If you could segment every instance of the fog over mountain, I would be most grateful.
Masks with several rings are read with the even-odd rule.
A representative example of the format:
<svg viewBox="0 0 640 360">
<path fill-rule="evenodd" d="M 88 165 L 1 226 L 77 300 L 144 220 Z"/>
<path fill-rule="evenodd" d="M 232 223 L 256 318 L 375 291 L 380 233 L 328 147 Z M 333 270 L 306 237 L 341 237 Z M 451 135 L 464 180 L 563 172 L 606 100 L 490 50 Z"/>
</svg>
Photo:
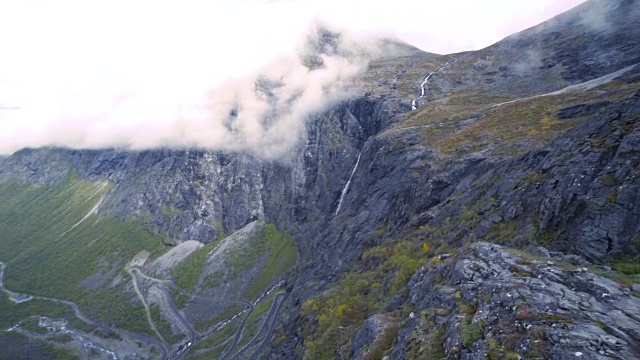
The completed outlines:
<svg viewBox="0 0 640 360">
<path fill-rule="evenodd" d="M 532 28 L 526 25 L 552 8 L 571 2 L 556 1 L 349 2 L 267 1 L 136 4 L 32 0 L 21 5 L 0 4 L 0 107 L 0 350 L 0 359 L 33 359 L 381 359 L 640 359 L 640 48 L 640 0 L 589 0 Z"/>
<path fill-rule="evenodd" d="M 366 68 L 369 59 L 394 53 L 380 41 L 372 38 L 353 38 L 337 32 L 333 32 L 318 24 L 312 27 L 294 56 L 284 56 L 243 78 L 228 81 L 186 103 L 174 104 L 171 99 L 157 99 L 145 94 L 125 94 L 109 100 L 93 99 L 98 103 L 79 104 L 78 108 L 64 109 L 64 121 L 54 121 L 43 124 L 37 123 L 37 128 L 19 113 L 13 120 L 20 124 L 4 133 L 19 132 L 19 137 L 6 137 L 2 142 L 5 150 L 15 150 L 23 146 L 40 146 L 53 145 L 77 148 L 93 148 L 120 147 L 139 149 L 158 147 L 195 148 L 248 151 L 266 158 L 280 157 L 301 140 L 306 118 L 311 114 L 350 95 L 339 85 Z"/>
<path fill-rule="evenodd" d="M 247 150 L 266 158 L 278 158 L 299 141 L 309 115 L 349 96 L 339 90 L 339 84 L 362 71 L 370 60 L 384 53 L 375 42 L 382 38 L 392 38 L 411 43 L 428 51 L 445 53 L 486 46 L 513 32 L 541 21 L 580 2 L 547 0 L 533 4 L 517 5 L 503 1 L 479 4 L 458 1 L 448 4 L 430 1 L 419 4 L 407 1 L 391 5 L 379 1 L 344 4 L 333 0 L 319 4 L 308 1 L 257 1 L 173 4 L 111 2 L 97 6 L 71 1 L 0 5 L 0 40 L 7 55 L 0 59 L 0 153 L 9 154 L 23 147 L 62 146 L 76 148 L 122 148 L 191 147 L 231 150 Z M 322 59 L 322 66 L 308 66 L 304 62 L 310 51 Z M 323 39 L 319 27 L 336 34 L 336 39 Z M 317 47 L 324 40 L 334 41 Z"/>
</svg>

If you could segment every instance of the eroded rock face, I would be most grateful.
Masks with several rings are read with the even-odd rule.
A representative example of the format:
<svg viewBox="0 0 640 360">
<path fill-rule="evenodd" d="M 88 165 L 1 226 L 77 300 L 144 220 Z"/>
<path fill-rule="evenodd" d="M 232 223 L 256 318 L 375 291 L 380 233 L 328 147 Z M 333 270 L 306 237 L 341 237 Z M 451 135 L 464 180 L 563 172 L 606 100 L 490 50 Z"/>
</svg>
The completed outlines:
<svg viewBox="0 0 640 360">
<path fill-rule="evenodd" d="M 517 154 L 494 154 L 482 151 L 457 157 L 440 153 L 422 131 L 433 125 L 411 126 L 401 132 L 391 126 L 412 117 L 410 99 L 393 92 L 422 61 L 424 69 L 436 69 L 451 58 L 416 53 L 378 64 L 374 76 L 396 72 L 369 87 L 392 89 L 374 96 L 368 93 L 341 103 L 310 119 L 301 145 L 285 159 L 270 162 L 249 154 L 194 150 L 154 150 L 146 151 L 42 149 L 21 151 L 0 162 L 0 181 L 13 178 L 39 184 L 59 184 L 73 175 L 92 181 L 108 180 L 113 186 L 97 210 L 117 217 L 138 219 L 149 232 L 166 234 L 177 242 L 193 240 L 206 244 L 222 234 L 229 234 L 257 220 L 273 223 L 296 238 L 301 257 L 288 283 L 291 295 L 282 307 L 276 332 L 285 340 L 271 350 L 271 358 L 298 358 L 304 345 L 298 312 L 302 302 L 328 290 L 342 274 L 354 268 L 364 250 L 389 238 L 438 242 L 460 252 L 416 273 L 405 289 L 409 295 L 391 298 L 386 309 L 414 308 L 414 316 L 400 331 L 390 356 L 393 360 L 436 344 L 447 358 L 481 359 L 513 353 L 559 358 L 639 357 L 638 285 L 630 291 L 584 268 L 640 254 L 640 245 L 634 242 L 640 230 L 640 90 L 620 99 L 601 101 L 579 93 L 571 93 L 578 100 L 555 114 L 558 122 L 576 123 L 540 146 Z M 483 96 L 531 97 L 608 74 L 640 62 L 637 1 L 588 1 L 586 8 L 605 6 L 604 18 L 619 16 L 608 28 L 590 26 L 571 13 L 478 52 L 456 54 L 456 62 L 432 78 L 428 101 L 445 101 L 450 94 L 474 89 Z M 384 332 L 384 315 L 372 314 L 353 340 L 352 355 L 358 356 Z M 634 67 L 613 87 L 596 90 L 608 94 L 639 88 L 640 66 Z M 478 113 L 460 121 L 460 129 L 478 125 L 484 108 L 507 99 L 497 98 L 478 105 Z M 538 259 L 519 256 L 487 241 L 533 250 Z M 329 52 L 335 39 L 329 34 L 317 46 Z M 339 213 L 336 208 L 349 178 L 351 182 Z M 558 24 L 574 25 L 579 31 L 558 31 Z M 418 91 L 425 74 L 410 79 Z M 310 67 L 322 65 L 310 59 Z"/>
<path fill-rule="evenodd" d="M 167 233 L 178 241 L 195 240 L 205 243 L 258 219 L 273 222 L 296 237 L 300 251 L 299 267 L 290 281 L 293 292 L 281 312 L 279 332 L 287 337 L 271 354 L 276 358 L 295 358 L 302 339 L 296 329 L 301 319 L 297 317 L 299 303 L 321 292 L 356 262 L 363 250 L 381 240 L 372 234 L 379 230 L 382 236 L 415 239 L 434 236 L 421 228 L 447 229 L 450 223 L 452 231 L 442 231 L 442 241 L 455 248 L 468 239 L 502 242 L 517 247 L 529 246 L 548 233 L 551 251 L 564 251 L 563 260 L 584 268 L 586 261 L 606 262 L 618 257 L 637 254 L 631 243 L 640 226 L 639 129 L 639 92 L 622 101 L 564 111 L 562 115 L 586 117 L 580 124 L 544 147 L 513 157 L 486 157 L 479 154 L 452 160 L 429 148 L 419 134 L 412 132 L 377 135 L 400 117 L 388 109 L 393 99 L 360 98 L 339 105 L 310 122 L 305 146 L 284 162 L 266 162 L 253 156 L 202 151 L 83 151 L 59 149 L 24 150 L 5 160 L 0 169 L 0 178 L 17 178 L 39 184 L 59 184 L 71 174 L 93 181 L 107 179 L 115 185 L 98 210 L 124 218 L 138 218 L 149 231 Z M 451 273 L 441 269 L 446 286 L 421 272 L 410 285 L 411 301 L 401 298 L 388 300 L 396 308 L 413 303 L 421 312 L 432 308 L 452 310 L 463 299 L 491 298 L 477 306 L 484 313 L 473 316 L 462 337 L 460 327 L 464 317 L 437 315 L 429 319 L 444 329 L 441 343 L 448 354 L 481 358 L 489 351 L 540 352 L 561 358 L 579 352 L 601 356 L 609 351 L 622 356 L 637 354 L 632 347 L 638 320 L 619 307 L 637 305 L 634 298 L 603 279 L 584 273 L 569 272 L 544 263 L 521 271 L 536 275 L 519 277 L 508 269 L 515 259 L 481 254 L 504 251 L 484 245 Z M 431 324 L 420 326 L 420 315 L 399 332 L 399 344 L 391 354 L 402 356 L 417 325 L 427 330 Z M 339 214 L 335 211 L 342 191 L 360 154 L 361 158 Z M 513 223 L 513 230 L 501 239 L 494 228 Z M 480 322 L 486 324 L 481 337 L 464 348 L 461 344 L 478 335 Z M 365 346 L 376 337 L 365 332 L 357 341 Z M 464 206 L 473 221 L 462 222 L 461 212 Z M 524 297 L 538 304 L 529 309 Z M 562 353 L 550 352 L 555 343 Z"/>
<path fill-rule="evenodd" d="M 640 15 L 640 8 L 635 1 L 622 1 L 590 0 L 571 10 L 534 27 L 512 35 L 493 45 L 477 52 L 464 53 L 459 56 L 460 63 L 467 61 L 477 71 L 461 74 L 461 81 L 470 87 L 481 87 L 486 92 L 512 95 L 519 94 L 541 93 L 557 90 L 567 85 L 594 79 L 640 62 L 640 51 L 635 40 L 640 34 L 637 24 L 637 19 Z M 459 64 L 454 70 L 459 71 Z"/>
<path fill-rule="evenodd" d="M 309 122 L 305 142 L 287 157 L 276 161 L 267 161 L 249 154 L 194 150 L 174 150 L 164 149 L 135 152 L 115 150 L 24 149 L 11 156 L 0 170 L 0 180 L 9 179 L 26 180 L 35 184 L 60 184 L 73 175 L 92 181 L 107 180 L 115 186 L 106 196 L 99 210 L 119 217 L 139 219 L 145 228 L 154 233 L 165 233 L 178 241 L 195 240 L 206 243 L 225 233 L 230 233 L 257 219 L 268 219 L 286 227 L 330 217 L 334 211 L 342 188 L 357 156 L 366 139 L 395 120 L 394 114 L 389 113 L 384 103 L 386 99 L 363 98 L 342 102 Z"/>
<path fill-rule="evenodd" d="M 526 356 L 559 359 L 574 359 L 579 352 L 584 359 L 637 358 L 640 354 L 640 298 L 631 294 L 630 290 L 583 267 L 576 267 L 561 263 L 557 259 L 524 257 L 498 245 L 486 243 L 474 243 L 458 255 L 452 256 L 432 268 L 424 268 L 414 275 L 409 284 L 409 301 L 420 315 L 408 320 L 408 325 L 399 333 L 398 342 L 391 354 L 391 358 L 405 358 L 411 347 L 411 334 L 417 332 L 435 332 L 441 327 L 444 331 L 444 352 L 448 358 L 481 359 L 498 354 L 519 353 Z"/>
<path fill-rule="evenodd" d="M 385 331 L 389 331 L 391 327 L 396 325 L 395 319 L 387 315 L 381 314 L 375 314 L 368 318 L 356 336 L 350 351 L 350 358 L 355 359 L 363 359 L 368 354 L 367 347 L 373 344 L 377 341 L 380 341 Z"/>
<path fill-rule="evenodd" d="M 640 249 L 634 242 L 639 232 L 640 206 L 640 142 L 640 129 L 637 122 L 640 117 L 640 92 L 636 92 L 624 100 L 601 107 L 592 107 L 590 112 L 580 113 L 584 120 L 574 128 L 562 134 L 546 146 L 514 157 L 469 156 L 438 167 L 439 159 L 422 154 L 422 164 L 416 162 L 411 167 L 424 177 L 419 194 L 405 203 L 422 202 L 409 210 L 406 206 L 399 208 L 411 211 L 406 217 L 409 222 L 404 236 L 421 236 L 412 230 L 425 226 L 443 228 L 445 243 L 459 245 L 465 241 L 484 240 L 519 247 L 526 247 L 533 243 L 539 242 L 553 250 L 582 255 L 591 262 L 604 263 L 615 259 L 636 255 Z M 424 237 L 434 237 L 432 231 Z"/>
</svg>

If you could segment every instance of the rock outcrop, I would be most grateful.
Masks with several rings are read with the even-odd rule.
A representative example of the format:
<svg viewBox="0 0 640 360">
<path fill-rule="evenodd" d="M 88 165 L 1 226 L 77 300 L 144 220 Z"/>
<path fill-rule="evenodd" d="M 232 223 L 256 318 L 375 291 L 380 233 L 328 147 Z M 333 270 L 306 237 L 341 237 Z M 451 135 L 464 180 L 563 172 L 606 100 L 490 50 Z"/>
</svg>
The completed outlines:
<svg viewBox="0 0 640 360">
<path fill-rule="evenodd" d="M 640 299 L 630 289 L 594 273 L 586 267 L 577 267 L 563 262 L 562 257 L 534 257 L 490 243 L 474 243 L 458 254 L 444 259 L 439 265 L 422 269 L 414 275 L 409 284 L 409 301 L 415 308 L 415 315 L 399 333 L 398 342 L 391 353 L 391 358 L 421 358 L 421 345 L 426 347 L 415 334 L 442 331 L 443 355 L 447 358 L 479 359 L 501 358 L 510 354 L 520 354 L 528 358 L 573 359 L 637 358 L 640 354 Z M 604 271 L 595 267 L 594 271 Z"/>
<path fill-rule="evenodd" d="M 393 358 L 502 359 L 526 358 L 587 359 L 640 357 L 640 302 L 637 284 L 619 285 L 619 264 L 633 264 L 640 255 L 640 32 L 639 2 L 591 0 L 577 9 L 478 52 L 444 56 L 415 52 L 400 57 L 373 61 L 369 72 L 355 82 L 363 94 L 335 105 L 307 122 L 305 139 L 287 158 L 269 162 L 250 154 L 209 151 L 161 149 L 135 152 L 120 150 L 25 149 L 0 162 L 0 181 L 15 179 L 39 185 L 64 183 L 71 177 L 114 184 L 98 207 L 97 212 L 137 221 L 150 233 L 167 235 L 174 244 L 194 240 L 205 244 L 257 221 L 273 224 L 296 239 L 300 257 L 287 279 L 288 294 L 279 308 L 277 325 L 268 333 L 279 340 L 271 346 L 259 346 L 263 358 L 303 358 L 306 340 L 301 328 L 314 320 L 299 314 L 303 302 L 331 293 L 345 273 L 369 270 L 377 265 L 363 260 L 365 250 L 398 238 L 436 250 L 437 261 L 428 261 L 379 306 L 384 312 L 367 314 L 363 324 L 345 326 L 349 344 L 339 353 L 366 358 L 373 347 Z M 430 89 L 414 112 L 410 105 L 425 75 L 451 60 L 451 65 L 433 75 Z M 389 289 L 400 264 L 378 285 Z M 319 46 L 330 52 L 332 38 L 329 34 Z M 594 85 L 565 89 L 596 79 L 603 80 Z M 316 58 L 308 58 L 309 68 L 321 65 Z M 603 24 L 592 22 L 597 14 L 606 20 Z M 363 81 L 387 73 L 373 84 Z M 535 255 L 512 251 L 523 248 Z M 624 73 L 602 78 L 623 69 Z"/>
</svg>

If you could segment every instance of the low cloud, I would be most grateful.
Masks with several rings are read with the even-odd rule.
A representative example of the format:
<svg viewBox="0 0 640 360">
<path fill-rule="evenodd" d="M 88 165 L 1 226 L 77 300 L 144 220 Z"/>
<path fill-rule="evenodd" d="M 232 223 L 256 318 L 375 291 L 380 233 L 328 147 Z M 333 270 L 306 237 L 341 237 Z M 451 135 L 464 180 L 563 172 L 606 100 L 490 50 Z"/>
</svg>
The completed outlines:
<svg viewBox="0 0 640 360">
<path fill-rule="evenodd" d="M 309 117 L 340 100 L 351 96 L 341 85 L 364 70 L 371 58 L 380 56 L 387 50 L 383 41 L 360 36 L 356 37 L 315 24 L 304 38 L 295 55 L 282 57 L 247 77 L 226 82 L 180 104 L 172 103 L 174 99 L 135 93 L 123 93 L 108 98 L 79 96 L 77 106 L 54 121 L 32 127 L 28 119 L 39 114 L 26 111 L 4 110 L 0 116 L 12 115 L 11 128 L 0 133 L 0 152 L 11 152 L 25 146 L 63 146 L 75 148 L 96 148 L 119 147 L 134 149 L 162 147 L 185 148 L 204 148 L 217 150 L 246 151 L 267 159 L 278 159 L 290 152 L 304 137 L 305 127 Z"/>
<path fill-rule="evenodd" d="M 340 85 L 365 68 L 369 59 L 380 54 L 379 43 L 373 39 L 392 35 L 427 51 L 445 53 L 480 48 L 524 27 L 531 25 L 584 0 L 541 0 L 533 3 L 493 0 L 480 3 L 458 0 L 447 2 L 402 0 L 398 2 L 371 0 L 338 1 L 286 0 L 201 1 L 169 2 L 115 0 L 98 4 L 74 0 L 0 2 L 0 128 L 0 153 L 10 153 L 23 147 L 56 146 L 103 148 L 198 147 L 253 152 L 269 159 L 281 157 L 301 141 L 308 118 L 328 106 L 349 96 Z M 300 36 L 318 18 L 331 26 L 314 25 L 300 43 Z"/>
</svg>

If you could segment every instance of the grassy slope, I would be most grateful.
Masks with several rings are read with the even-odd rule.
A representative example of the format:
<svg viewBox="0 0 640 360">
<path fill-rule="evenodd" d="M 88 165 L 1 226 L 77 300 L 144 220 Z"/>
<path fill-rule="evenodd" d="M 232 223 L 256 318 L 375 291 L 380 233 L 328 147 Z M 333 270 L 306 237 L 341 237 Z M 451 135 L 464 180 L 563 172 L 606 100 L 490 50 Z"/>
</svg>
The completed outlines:
<svg viewBox="0 0 640 360">
<path fill-rule="evenodd" d="M 406 291 L 405 285 L 420 266 L 431 266 L 439 263 L 439 258 L 433 257 L 436 251 L 428 243 L 418 244 L 403 240 L 392 240 L 363 252 L 361 265 L 344 274 L 331 290 L 306 301 L 302 306 L 301 313 L 306 319 L 302 330 L 305 346 L 304 359 L 331 359 L 337 357 L 348 357 L 351 341 L 366 319 L 373 314 L 378 313 L 401 291 Z M 384 342 L 383 348 L 370 350 L 374 353 L 384 354 L 391 346 L 396 333 L 390 333 L 390 342 Z M 406 319 L 405 309 L 401 308 L 394 313 L 386 314 L 391 318 Z M 334 349 L 340 349 L 337 356 Z"/>
<path fill-rule="evenodd" d="M 503 89 L 475 82 L 470 87 L 469 80 L 460 79 L 463 74 L 474 75 L 473 63 L 464 64 L 464 57 L 454 66 L 439 73 L 428 85 L 427 95 L 420 103 L 420 107 L 416 110 L 405 113 L 405 119 L 397 123 L 385 131 L 386 136 L 393 136 L 405 131 L 422 135 L 426 146 L 437 149 L 443 154 L 458 157 L 485 150 L 496 155 L 517 154 L 545 145 L 565 131 L 579 124 L 584 118 L 576 118 L 560 120 L 556 117 L 558 110 L 578 104 L 586 104 L 604 101 L 619 101 L 638 90 L 639 85 L 635 71 L 631 72 L 587 90 L 577 90 L 541 97 L 532 97 L 540 93 L 517 96 Z M 396 94 L 407 101 L 419 95 L 419 82 L 428 72 L 437 69 L 447 58 L 440 58 L 432 61 L 420 60 L 399 77 Z M 373 77 L 381 73 L 378 67 L 371 65 L 366 76 Z M 553 76 L 543 81 L 550 84 L 559 80 Z M 387 71 L 398 71 L 395 67 L 389 65 Z M 500 106 L 495 105 L 514 100 L 518 101 Z"/>
<path fill-rule="evenodd" d="M 248 246 L 244 246 L 227 255 L 224 261 L 226 266 L 230 268 L 230 272 L 234 278 L 241 276 L 243 272 L 255 265 L 262 256 L 268 254 L 265 266 L 261 269 L 259 274 L 244 294 L 245 300 L 253 300 L 275 282 L 291 268 L 295 265 L 297 258 L 297 247 L 292 237 L 279 231 L 273 224 L 267 224 L 257 235 L 248 242 Z M 193 253 L 174 270 L 173 276 L 178 286 L 188 290 L 194 290 L 201 275 L 202 270 L 206 263 L 208 253 L 220 243 L 213 242 L 199 249 Z M 216 283 L 220 279 L 212 279 L 208 282 Z M 203 286 L 207 286 L 208 281 L 204 281 Z"/>
<path fill-rule="evenodd" d="M 188 291 L 192 291 L 196 288 L 202 269 L 206 265 L 209 252 L 219 244 L 219 241 L 215 241 L 200 248 L 192 253 L 174 269 L 173 278 L 177 285 L 181 288 Z"/>
<path fill-rule="evenodd" d="M 226 266 L 230 268 L 229 275 L 234 278 L 241 277 L 257 263 L 266 256 L 266 260 L 258 275 L 251 283 L 243 295 L 244 299 L 248 301 L 253 301 L 277 281 L 296 264 L 298 253 L 296 243 L 292 237 L 278 230 L 274 224 L 266 224 L 264 228 L 242 246 L 227 254 L 224 260 Z M 210 251 L 214 249 L 220 242 L 216 241 L 201 248 L 193 253 L 174 270 L 173 276 L 178 286 L 188 289 L 195 289 Z M 242 317 L 224 329 L 215 333 L 196 345 L 196 349 L 217 348 L 194 358 L 214 358 L 222 354 L 225 348 L 222 344 L 232 338 Z M 247 323 L 242 339 L 235 351 L 238 350 L 254 336 L 262 323 L 264 315 L 268 312 L 277 290 L 257 304 Z M 212 318 L 203 320 L 194 324 L 196 330 L 203 330 L 231 316 L 241 310 L 242 306 L 235 305 Z M 201 286 L 207 288 L 211 283 L 216 284 L 222 280 L 217 278 L 210 281 L 205 278 Z"/>
<path fill-rule="evenodd" d="M 13 332 L 2 332 L 0 335 L 0 359 L 23 360 L 29 359 L 52 360 L 70 360 L 81 359 L 78 355 L 65 349 L 56 348 L 44 341 L 40 340 L 30 339 L 20 334 Z"/>
<path fill-rule="evenodd" d="M 39 186 L 13 181 L 0 182 L 0 260 L 8 264 L 5 272 L 5 286 L 10 290 L 44 296 L 68 299 L 77 302 L 94 319 L 107 322 L 136 331 L 148 332 L 143 312 L 138 310 L 139 304 L 131 301 L 129 296 L 123 293 L 121 285 L 108 290 L 109 281 L 105 281 L 102 288 L 90 291 L 79 285 L 82 280 L 97 272 L 105 273 L 113 266 L 119 274 L 126 262 L 143 248 L 157 254 L 163 251 L 162 238 L 151 236 L 134 222 L 121 220 L 101 215 L 91 215 L 70 231 L 72 227 L 85 217 L 110 188 L 71 177 L 66 183 L 56 186 Z M 14 318 L 11 308 L 1 307 L 0 312 L 0 323 Z M 16 308 L 33 306 L 28 302 L 11 307 Z M 44 311 L 50 305 L 35 308 L 33 312 Z"/>
<path fill-rule="evenodd" d="M 297 258 L 297 247 L 293 238 L 287 234 L 281 232 L 272 224 L 267 224 L 254 240 L 255 246 L 265 246 L 269 254 L 265 266 L 249 288 L 245 293 L 244 297 L 250 301 L 264 291 L 295 265 Z"/>
</svg>

